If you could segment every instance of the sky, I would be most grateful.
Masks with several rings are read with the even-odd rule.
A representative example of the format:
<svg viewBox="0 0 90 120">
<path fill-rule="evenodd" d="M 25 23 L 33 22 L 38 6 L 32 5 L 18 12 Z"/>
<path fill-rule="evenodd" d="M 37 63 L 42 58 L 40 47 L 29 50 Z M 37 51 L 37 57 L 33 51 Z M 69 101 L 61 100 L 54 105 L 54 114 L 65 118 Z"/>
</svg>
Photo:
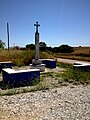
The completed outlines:
<svg viewBox="0 0 90 120">
<path fill-rule="evenodd" d="M 40 42 L 44 42 L 48 45 L 46 46 L 53 46 L 51 47 L 59 46 L 63 44 L 66 44 L 72 46 L 90 46 L 90 0 L 0 0 L 0 39 L 4 42 L 5 42 L 7 48 L 7 32 L 6 27 L 7 21 L 9 24 L 10 41 L 10 45 L 11 47 L 15 46 L 19 46 L 23 47 L 29 44 L 35 43 L 35 32 L 36 30 L 34 25 L 36 22 L 37 20 L 40 25 L 39 30 L 40 38 Z"/>
</svg>

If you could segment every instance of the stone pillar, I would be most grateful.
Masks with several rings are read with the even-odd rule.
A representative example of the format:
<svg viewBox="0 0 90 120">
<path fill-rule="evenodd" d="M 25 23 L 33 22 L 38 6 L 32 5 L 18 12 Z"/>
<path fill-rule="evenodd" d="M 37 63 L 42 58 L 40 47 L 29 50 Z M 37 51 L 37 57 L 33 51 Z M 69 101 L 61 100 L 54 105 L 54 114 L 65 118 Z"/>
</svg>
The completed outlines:
<svg viewBox="0 0 90 120">
<path fill-rule="evenodd" d="M 38 60 L 39 58 L 39 33 L 35 33 L 35 60 Z"/>
<path fill-rule="evenodd" d="M 34 60 L 31 62 L 35 65 L 41 64 L 41 61 L 39 59 L 39 33 L 37 31 L 35 34 L 35 60 Z"/>
</svg>

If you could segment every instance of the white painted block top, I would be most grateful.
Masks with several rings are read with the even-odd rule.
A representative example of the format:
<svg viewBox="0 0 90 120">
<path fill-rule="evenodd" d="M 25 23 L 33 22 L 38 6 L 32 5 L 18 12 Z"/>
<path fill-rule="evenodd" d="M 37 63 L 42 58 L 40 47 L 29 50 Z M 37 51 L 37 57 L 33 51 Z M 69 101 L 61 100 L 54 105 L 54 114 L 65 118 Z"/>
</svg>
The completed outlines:
<svg viewBox="0 0 90 120">
<path fill-rule="evenodd" d="M 6 61 L 4 62 L 0 62 L 0 64 L 5 63 L 13 63 L 10 61 Z"/>
<path fill-rule="evenodd" d="M 29 72 L 40 71 L 39 69 L 33 69 L 21 70 L 15 70 L 10 68 L 6 68 L 2 70 L 10 74 L 18 73 Z"/>
<path fill-rule="evenodd" d="M 89 67 L 90 64 L 89 64 L 86 62 L 75 62 L 74 65 L 88 65 Z"/>
<path fill-rule="evenodd" d="M 40 59 L 41 61 L 45 60 L 52 61 L 57 61 L 54 59 Z"/>
<path fill-rule="evenodd" d="M 89 66 L 90 66 L 90 65 L 85 64 L 87 65 L 83 64 L 80 64 L 82 65 L 72 65 L 75 67 L 79 67 L 83 66 L 81 67 Z"/>
<path fill-rule="evenodd" d="M 4 68 L 6 69 L 1 69 L 4 71 L 8 73 L 14 73 L 16 71 L 10 68 Z"/>
</svg>

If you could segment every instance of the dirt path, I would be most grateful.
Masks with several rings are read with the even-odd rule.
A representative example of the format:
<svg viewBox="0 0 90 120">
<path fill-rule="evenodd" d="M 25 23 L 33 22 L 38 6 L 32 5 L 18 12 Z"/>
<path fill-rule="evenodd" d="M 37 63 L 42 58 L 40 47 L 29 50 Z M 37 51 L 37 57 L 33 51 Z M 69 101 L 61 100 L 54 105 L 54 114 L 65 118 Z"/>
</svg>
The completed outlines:
<svg viewBox="0 0 90 120">
<path fill-rule="evenodd" d="M 73 60 L 67 59 L 57 58 L 57 61 L 60 62 L 65 63 L 74 64 L 75 62 L 79 62 L 83 63 L 90 64 L 90 62 L 85 61 Z"/>
</svg>

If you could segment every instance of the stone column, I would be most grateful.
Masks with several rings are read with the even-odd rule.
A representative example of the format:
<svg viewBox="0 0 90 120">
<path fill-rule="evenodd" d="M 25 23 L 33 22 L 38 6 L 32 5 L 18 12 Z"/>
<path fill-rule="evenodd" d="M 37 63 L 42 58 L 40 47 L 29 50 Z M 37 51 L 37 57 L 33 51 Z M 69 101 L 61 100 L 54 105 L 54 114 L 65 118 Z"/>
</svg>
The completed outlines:
<svg viewBox="0 0 90 120">
<path fill-rule="evenodd" d="M 35 60 L 39 60 L 39 33 L 35 33 Z"/>
<path fill-rule="evenodd" d="M 33 60 L 33 64 L 38 65 L 36 64 L 41 64 L 41 61 L 39 59 L 39 33 L 37 31 L 35 34 L 35 60 Z"/>
</svg>

